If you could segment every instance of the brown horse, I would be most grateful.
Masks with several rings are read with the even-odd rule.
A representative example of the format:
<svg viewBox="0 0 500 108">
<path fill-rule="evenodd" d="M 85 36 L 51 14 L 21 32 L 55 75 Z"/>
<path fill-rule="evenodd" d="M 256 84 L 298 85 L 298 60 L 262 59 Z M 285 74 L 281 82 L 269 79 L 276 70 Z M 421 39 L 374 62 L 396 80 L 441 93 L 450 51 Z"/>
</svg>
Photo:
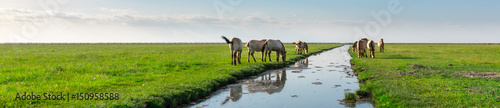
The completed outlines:
<svg viewBox="0 0 500 108">
<path fill-rule="evenodd" d="M 264 62 L 264 45 L 266 41 L 266 39 L 261 39 L 263 40 L 251 40 L 246 43 L 245 46 L 248 47 L 248 57 L 247 61 L 250 62 L 250 57 L 251 55 L 254 61 L 255 63 L 256 61 L 254 57 L 254 53 L 255 51 L 260 52 L 261 52 L 261 61 Z"/>
<path fill-rule="evenodd" d="M 302 53 L 308 54 L 308 46 L 306 42 L 302 41 L 299 40 L 298 42 L 294 42 L 292 43 L 296 45 L 295 54 L 304 54 Z"/>
<path fill-rule="evenodd" d="M 222 38 L 227 42 L 225 43 L 229 44 L 231 52 L 231 57 L 232 61 L 231 63 L 232 65 L 236 65 L 236 63 L 237 63 L 241 64 L 240 60 L 241 58 L 242 48 L 243 50 L 242 45 L 242 43 L 240 39 L 235 37 L 231 38 L 231 40 L 229 40 L 224 36 L 220 37 Z"/>
<path fill-rule="evenodd" d="M 370 56 L 371 58 L 375 58 L 375 53 L 374 55 L 375 50 L 374 47 L 375 49 L 375 44 L 373 40 L 369 40 L 367 43 L 367 47 L 370 52 Z"/>
<path fill-rule="evenodd" d="M 380 51 L 380 52 L 384 52 L 384 43 L 382 38 L 378 43 L 378 44 Z"/>
<path fill-rule="evenodd" d="M 358 41 L 355 41 L 352 46 L 352 52 L 355 52 L 356 50 Z"/>
<path fill-rule="evenodd" d="M 368 40 L 365 38 L 362 39 L 358 41 L 357 40 L 357 45 L 356 45 L 358 52 L 357 51 L 358 55 L 358 58 L 365 57 L 367 57 L 365 53 L 366 53 L 366 49 L 368 48 L 366 48 Z"/>
<path fill-rule="evenodd" d="M 271 53 L 272 51 L 276 51 L 277 57 L 276 61 L 277 60 L 279 63 L 279 56 L 281 55 L 282 60 L 285 61 L 286 61 L 286 52 L 285 48 L 283 44 L 280 40 L 276 40 L 268 39 L 265 43 L 264 47 L 265 51 L 264 61 L 266 62 L 266 57 L 269 56 L 269 61 L 273 61 L 271 59 Z"/>
</svg>

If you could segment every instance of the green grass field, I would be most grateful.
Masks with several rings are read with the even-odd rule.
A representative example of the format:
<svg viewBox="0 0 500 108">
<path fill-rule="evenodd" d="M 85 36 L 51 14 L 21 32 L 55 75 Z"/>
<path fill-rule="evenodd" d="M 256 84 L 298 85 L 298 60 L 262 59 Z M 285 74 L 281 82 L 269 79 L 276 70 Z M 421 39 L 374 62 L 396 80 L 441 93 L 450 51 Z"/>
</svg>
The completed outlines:
<svg viewBox="0 0 500 108">
<path fill-rule="evenodd" d="M 500 78 L 492 78 L 476 77 L 472 78 L 462 76 L 461 74 L 472 71 L 477 72 L 492 72 L 500 75 L 500 45 L 461 45 L 457 44 L 453 45 L 422 44 L 418 45 L 394 44 L 387 44 L 385 52 L 381 53 L 377 50 L 375 59 L 371 58 L 357 58 L 357 54 L 351 53 L 354 58 L 351 61 L 360 81 L 366 83 L 361 85 L 361 89 L 365 89 L 372 92 L 376 107 L 496 107 L 500 106 Z"/>
<path fill-rule="evenodd" d="M 260 63 L 247 62 L 247 48 L 243 49 L 242 65 L 230 66 L 230 52 L 227 44 L 161 44 L 159 45 L 0 45 L 0 107 L 117 107 L 123 106 L 134 107 L 176 106 L 178 104 L 196 100 L 208 95 L 219 87 L 235 81 L 246 76 L 257 74 L 268 68 L 282 67 L 305 56 L 292 53 L 296 47 L 292 44 L 286 44 L 287 52 L 287 62 Z M 44 100 L 42 93 L 50 93 L 59 94 L 60 92 L 71 95 L 77 93 L 119 93 L 119 100 L 72 100 L 68 101 Z M 316 52 L 340 46 L 340 44 L 310 44 L 309 52 Z M 24 93 L 42 95 L 42 100 L 15 100 L 17 93 Z M 260 53 L 256 53 L 255 58 L 260 60 Z M 277 56 L 272 53 L 273 60 Z"/>
</svg>

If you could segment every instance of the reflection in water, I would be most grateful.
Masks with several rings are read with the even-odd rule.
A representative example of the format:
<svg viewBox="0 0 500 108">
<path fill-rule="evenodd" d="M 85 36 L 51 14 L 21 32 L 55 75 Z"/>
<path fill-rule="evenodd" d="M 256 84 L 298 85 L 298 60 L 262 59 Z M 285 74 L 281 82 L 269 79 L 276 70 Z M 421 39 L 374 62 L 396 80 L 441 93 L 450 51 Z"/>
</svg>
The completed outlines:
<svg viewBox="0 0 500 108">
<path fill-rule="evenodd" d="M 253 93 L 266 92 L 264 93 L 270 94 L 277 93 L 281 92 L 285 85 L 286 79 L 286 71 L 284 70 L 279 70 L 272 72 L 266 73 L 260 76 L 260 80 L 254 79 L 245 81 L 241 84 L 236 85 L 229 88 L 229 95 L 226 99 L 226 100 L 221 103 L 223 104 L 227 103 L 230 99 L 233 103 L 237 101 L 242 97 L 243 93 L 242 85 L 247 85 L 247 88 L 248 92 Z"/>
<path fill-rule="evenodd" d="M 232 84 L 221 90 L 208 99 L 189 107 L 220 108 L 233 108 L 248 107 L 252 108 L 271 107 L 357 107 L 373 107 L 370 100 L 359 100 L 354 104 L 343 103 L 345 89 L 352 92 L 360 88 L 356 75 L 352 70 L 349 62 L 351 58 L 347 50 L 350 46 L 345 46 L 324 52 L 320 55 L 314 55 L 305 59 L 300 60 L 289 67 L 275 70 L 269 70 L 259 75 L 249 78 L 250 79 L 239 80 L 237 84 Z M 314 82 L 321 82 L 321 85 L 315 85 Z M 338 101 L 341 101 L 340 105 Z"/>
<path fill-rule="evenodd" d="M 300 60 L 299 61 L 295 63 L 295 66 L 299 68 L 307 68 L 309 64 L 308 58 Z"/>
<path fill-rule="evenodd" d="M 283 89 L 286 81 L 286 71 L 284 70 L 281 70 L 265 74 L 261 76 L 260 75 L 260 80 L 251 80 L 245 83 L 250 84 L 247 88 L 250 93 L 265 92 L 269 94 L 278 93 Z M 274 74 L 277 76 L 272 76 L 272 74 Z"/>
<path fill-rule="evenodd" d="M 230 86 L 230 90 L 229 95 L 224 102 L 221 103 L 224 104 L 228 102 L 230 99 L 233 102 L 235 102 L 239 100 L 242 96 L 242 85 L 238 84 L 238 85 L 231 87 Z"/>
</svg>

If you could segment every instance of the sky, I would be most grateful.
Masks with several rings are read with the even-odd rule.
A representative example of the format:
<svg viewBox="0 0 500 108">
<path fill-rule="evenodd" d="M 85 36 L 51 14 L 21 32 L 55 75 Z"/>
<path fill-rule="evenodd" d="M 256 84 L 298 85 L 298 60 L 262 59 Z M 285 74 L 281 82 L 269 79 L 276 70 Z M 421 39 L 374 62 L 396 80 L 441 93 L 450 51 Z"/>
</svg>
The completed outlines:
<svg viewBox="0 0 500 108">
<path fill-rule="evenodd" d="M 1 0 L 0 5 L 0 43 L 25 42 L 160 42 L 225 42 L 219 37 L 223 35 L 227 37 L 238 37 L 244 42 L 254 39 L 279 39 L 285 42 L 291 42 L 300 40 L 308 42 L 353 42 L 362 38 L 367 38 L 378 41 L 383 38 L 385 43 L 500 43 L 500 5 L 500 0 L 484 0 L 480 1 L 466 0 L 339 0 L 289 0 L 285 1 L 271 0 L 143 0 L 8 0 Z"/>
</svg>

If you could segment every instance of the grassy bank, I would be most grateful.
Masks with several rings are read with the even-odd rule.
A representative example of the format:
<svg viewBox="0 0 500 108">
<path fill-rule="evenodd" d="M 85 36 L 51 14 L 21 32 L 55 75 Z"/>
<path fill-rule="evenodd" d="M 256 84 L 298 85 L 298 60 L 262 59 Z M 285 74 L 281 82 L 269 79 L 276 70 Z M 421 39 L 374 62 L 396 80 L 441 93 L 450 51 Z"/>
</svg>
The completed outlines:
<svg viewBox="0 0 500 108">
<path fill-rule="evenodd" d="M 118 107 L 122 106 L 135 107 L 175 106 L 182 103 L 193 101 L 206 96 L 219 87 L 235 81 L 246 76 L 258 74 L 267 68 L 279 67 L 284 66 L 304 56 L 293 54 L 294 44 L 286 44 L 288 62 L 284 63 L 261 63 L 247 62 L 247 49 L 243 48 L 242 65 L 230 66 L 230 52 L 227 44 L 161 44 L 159 45 L 0 45 L 0 107 L 107 107 Z M 119 93 L 119 100 L 76 100 L 72 99 L 63 101 L 53 100 L 43 100 L 44 93 L 60 94 L 61 92 L 65 94 L 88 93 Z M 338 46 L 341 44 L 309 44 L 310 52 L 318 52 Z M 15 100 L 17 93 L 24 93 L 42 95 L 42 100 Z M 260 53 L 255 53 L 256 60 L 260 60 Z M 275 60 L 276 56 L 273 52 L 272 56 Z"/>
<path fill-rule="evenodd" d="M 500 45 L 447 45 L 425 44 L 416 45 L 394 44 L 387 44 L 385 53 L 381 53 L 377 50 L 375 59 L 369 58 L 357 58 L 357 54 L 350 52 L 354 58 L 351 61 L 360 81 L 365 83 L 360 88 L 372 92 L 376 107 L 496 107 L 500 106 Z"/>
</svg>

